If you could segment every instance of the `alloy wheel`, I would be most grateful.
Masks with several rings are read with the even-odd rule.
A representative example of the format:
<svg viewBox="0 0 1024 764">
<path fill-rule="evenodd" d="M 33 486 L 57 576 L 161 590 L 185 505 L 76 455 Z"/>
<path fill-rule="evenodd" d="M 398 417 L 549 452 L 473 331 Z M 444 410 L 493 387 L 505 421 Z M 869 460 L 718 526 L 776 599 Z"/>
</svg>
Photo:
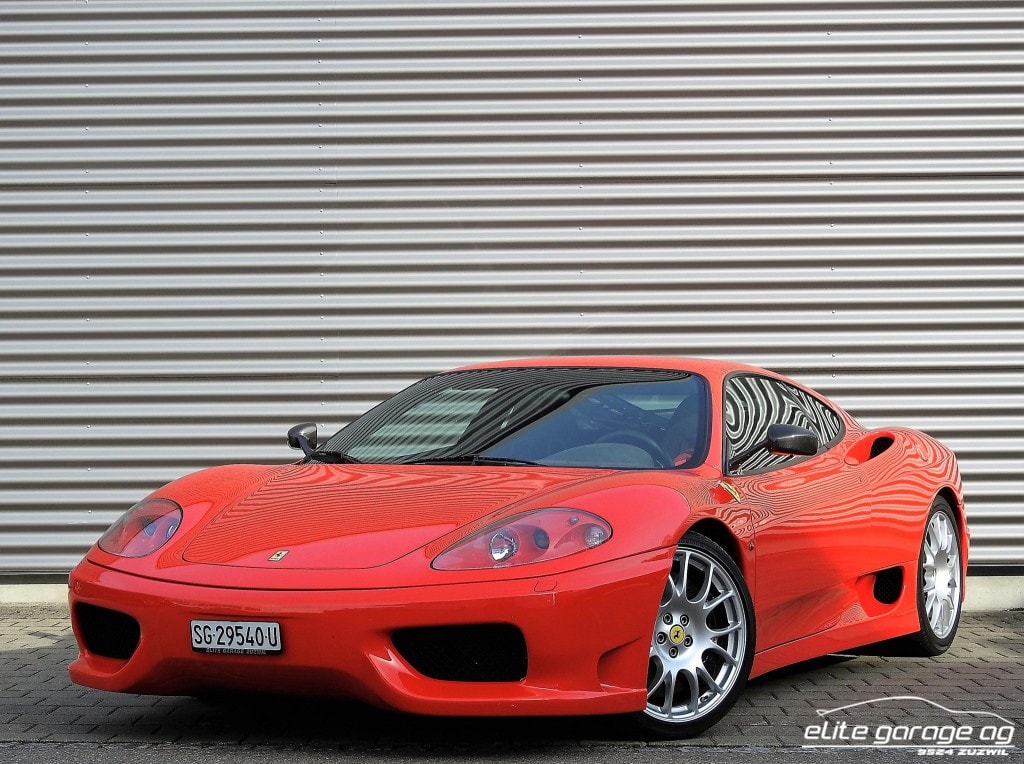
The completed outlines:
<svg viewBox="0 0 1024 764">
<path fill-rule="evenodd" d="M 662 598 L 650 648 L 647 685 L 648 696 L 646 715 L 655 720 L 672 724 L 685 724 L 706 718 L 728 698 L 738 682 L 745 680 L 749 623 L 739 582 L 725 566 L 702 549 L 684 544 L 677 551 Z"/>
<path fill-rule="evenodd" d="M 960 557 L 956 529 L 945 512 L 938 511 L 932 514 L 927 523 L 923 547 L 922 584 L 925 611 L 930 629 L 936 638 L 943 640 L 947 638 L 957 623 L 961 599 L 960 585 L 961 577 Z"/>
</svg>

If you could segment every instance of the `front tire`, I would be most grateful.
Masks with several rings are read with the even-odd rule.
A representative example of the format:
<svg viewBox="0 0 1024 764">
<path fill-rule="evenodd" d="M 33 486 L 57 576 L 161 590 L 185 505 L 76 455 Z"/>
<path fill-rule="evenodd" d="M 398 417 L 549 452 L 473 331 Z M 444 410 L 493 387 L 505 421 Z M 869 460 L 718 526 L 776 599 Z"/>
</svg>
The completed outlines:
<svg viewBox="0 0 1024 764">
<path fill-rule="evenodd" d="M 754 657 L 755 627 L 752 602 L 739 567 L 719 545 L 705 536 L 696 533 L 685 536 L 679 543 L 663 594 L 652 636 L 649 658 L 647 686 L 647 708 L 635 717 L 647 732 L 659 737 L 676 739 L 692 737 L 711 727 L 728 712 L 745 686 Z"/>
</svg>

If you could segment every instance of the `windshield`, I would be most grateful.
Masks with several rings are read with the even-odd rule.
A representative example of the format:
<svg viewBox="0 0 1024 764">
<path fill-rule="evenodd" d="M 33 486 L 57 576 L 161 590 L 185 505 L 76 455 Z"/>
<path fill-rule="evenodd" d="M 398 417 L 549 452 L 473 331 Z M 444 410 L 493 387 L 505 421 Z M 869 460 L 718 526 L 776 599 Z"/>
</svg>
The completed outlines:
<svg viewBox="0 0 1024 764">
<path fill-rule="evenodd" d="M 707 383 L 700 376 L 674 371 L 619 368 L 496 368 L 451 372 L 424 379 L 387 400 L 334 435 L 322 446 L 322 452 L 340 453 L 366 463 L 415 463 L 426 462 L 538 464 L 549 466 L 630 469 L 692 467 L 702 463 L 707 451 L 708 431 Z"/>
</svg>

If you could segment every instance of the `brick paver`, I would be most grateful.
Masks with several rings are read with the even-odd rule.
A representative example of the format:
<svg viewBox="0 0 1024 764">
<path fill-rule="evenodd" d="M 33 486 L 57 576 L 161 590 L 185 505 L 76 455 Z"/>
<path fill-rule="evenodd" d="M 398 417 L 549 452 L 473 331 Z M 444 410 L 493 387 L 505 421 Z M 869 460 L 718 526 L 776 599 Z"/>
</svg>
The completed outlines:
<svg viewBox="0 0 1024 764">
<path fill-rule="evenodd" d="M 489 746 L 504 742 L 516 746 L 638 746 L 617 721 L 604 718 L 476 719 L 424 718 L 391 714 L 352 703 L 245 696 L 214 702 L 191 699 L 106 693 L 75 686 L 68 680 L 66 666 L 77 653 L 65 610 L 51 607 L 0 606 L 0 743 L 27 742 L 102 744 L 107 743 L 280 745 L 289 749 L 330 747 L 363 752 L 380 748 Z M 953 649 L 938 659 L 866 656 L 822 658 L 776 672 L 752 682 L 729 715 L 705 737 L 685 742 L 686 746 L 728 746 L 795 747 L 802 745 L 805 728 L 821 720 L 817 712 L 884 697 L 916 695 L 953 709 L 994 712 L 1018 725 L 1014 762 L 1024 747 L 1024 613 L 966 613 Z M 908 713 L 920 724 L 949 722 L 931 706 L 883 703 L 844 712 L 856 723 L 907 723 Z"/>
</svg>

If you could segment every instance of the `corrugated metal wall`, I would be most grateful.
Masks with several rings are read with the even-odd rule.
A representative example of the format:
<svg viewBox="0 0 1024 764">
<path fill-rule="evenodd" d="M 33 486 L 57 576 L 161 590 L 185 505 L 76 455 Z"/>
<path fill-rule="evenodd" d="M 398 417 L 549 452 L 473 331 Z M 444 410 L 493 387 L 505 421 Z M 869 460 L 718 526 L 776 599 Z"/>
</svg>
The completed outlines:
<svg viewBox="0 0 1024 764">
<path fill-rule="evenodd" d="M 0 572 L 64 571 L 120 512 L 154 487 L 196 467 L 236 460 L 287 461 L 286 426 L 313 417 L 330 430 L 421 374 L 475 360 L 546 353 L 633 352 L 731 357 L 781 370 L 832 395 L 867 423 L 918 426 L 950 443 L 962 456 L 978 563 L 1020 563 L 1024 552 L 1024 304 L 1023 8 L 1020 2 L 537 2 L 247 2 L 88 0 L 76 2 L 5 2 L 0 8 Z"/>
</svg>

